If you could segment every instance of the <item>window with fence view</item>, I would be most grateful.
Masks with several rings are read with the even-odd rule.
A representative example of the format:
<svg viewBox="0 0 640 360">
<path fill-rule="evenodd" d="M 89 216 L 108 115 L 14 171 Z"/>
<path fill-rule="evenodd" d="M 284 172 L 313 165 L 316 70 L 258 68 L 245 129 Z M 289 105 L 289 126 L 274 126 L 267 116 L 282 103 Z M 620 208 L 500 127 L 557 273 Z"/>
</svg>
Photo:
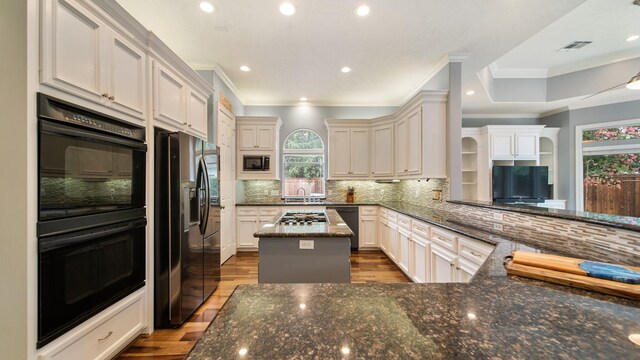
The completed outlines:
<svg viewBox="0 0 640 360">
<path fill-rule="evenodd" d="M 618 126 L 620 127 L 605 128 L 583 131 L 582 143 L 583 153 L 583 165 L 584 207 L 585 211 L 639 217 L 640 213 L 640 153 L 640 126 Z"/>
<path fill-rule="evenodd" d="M 313 131 L 306 129 L 298 129 L 289 134 L 285 140 L 283 148 L 283 162 L 284 170 L 283 193 L 284 197 L 298 197 L 307 196 L 324 197 L 324 146 L 321 138 Z"/>
</svg>

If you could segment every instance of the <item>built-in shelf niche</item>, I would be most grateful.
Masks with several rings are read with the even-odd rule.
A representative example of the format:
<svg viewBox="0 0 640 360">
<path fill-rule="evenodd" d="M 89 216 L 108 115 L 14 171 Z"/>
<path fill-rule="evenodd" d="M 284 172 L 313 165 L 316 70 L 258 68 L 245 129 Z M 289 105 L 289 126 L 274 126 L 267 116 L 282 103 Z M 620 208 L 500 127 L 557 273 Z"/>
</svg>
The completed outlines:
<svg viewBox="0 0 640 360">
<path fill-rule="evenodd" d="M 478 145 L 476 139 L 469 137 L 462 137 L 462 175 L 463 199 L 473 200 L 477 199 L 478 179 Z"/>
</svg>

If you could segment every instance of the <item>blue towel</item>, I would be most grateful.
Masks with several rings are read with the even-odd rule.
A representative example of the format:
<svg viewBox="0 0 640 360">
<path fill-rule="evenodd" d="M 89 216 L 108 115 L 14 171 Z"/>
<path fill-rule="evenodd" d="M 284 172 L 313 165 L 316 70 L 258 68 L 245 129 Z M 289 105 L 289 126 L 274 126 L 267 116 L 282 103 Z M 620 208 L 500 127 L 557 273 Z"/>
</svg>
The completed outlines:
<svg viewBox="0 0 640 360">
<path fill-rule="evenodd" d="M 578 265 L 581 269 L 587 272 L 588 276 L 630 284 L 640 284 L 640 272 L 629 269 L 623 266 L 604 263 L 588 261 L 583 261 Z"/>
</svg>

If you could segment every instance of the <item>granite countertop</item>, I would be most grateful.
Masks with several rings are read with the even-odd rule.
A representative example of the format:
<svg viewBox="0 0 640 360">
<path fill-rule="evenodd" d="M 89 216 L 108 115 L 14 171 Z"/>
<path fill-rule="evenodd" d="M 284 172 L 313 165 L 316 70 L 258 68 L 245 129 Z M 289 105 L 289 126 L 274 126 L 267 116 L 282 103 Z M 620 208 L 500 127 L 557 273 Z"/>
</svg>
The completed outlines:
<svg viewBox="0 0 640 360">
<path fill-rule="evenodd" d="M 426 358 L 455 359 L 521 359 L 525 358 L 564 359 L 623 359 L 640 358 L 640 347 L 629 340 L 629 334 L 640 334 L 640 302 L 524 278 L 507 275 L 503 265 L 504 258 L 517 248 L 571 256 L 571 247 L 548 248 L 533 239 L 515 239 L 486 232 L 467 226 L 452 214 L 431 208 L 403 203 L 389 202 L 378 205 L 495 245 L 493 252 L 469 283 L 429 284 L 267 284 L 239 286 L 221 310 L 191 353 L 188 359 L 223 359 L 234 358 L 271 359 L 276 358 L 299 359 L 345 359 L 349 358 L 420 359 Z M 608 261 L 607 254 L 600 250 L 581 254 L 592 260 Z M 621 259 L 612 249 L 611 258 Z M 622 258 L 623 263 L 633 260 Z"/>
<path fill-rule="evenodd" d="M 275 202 L 271 201 L 265 202 L 257 201 L 259 202 L 244 202 L 234 204 L 237 206 L 300 206 L 304 207 L 311 206 L 354 206 L 377 205 L 380 203 L 376 202 L 361 202 L 363 201 L 350 203 L 346 202 L 340 202 L 330 201 L 320 200 L 322 201 L 306 202 L 291 202 L 279 201 Z"/>
<path fill-rule="evenodd" d="M 353 232 L 335 210 L 329 209 L 325 211 L 327 216 L 327 222 L 323 223 L 320 222 L 309 225 L 294 225 L 278 224 L 277 222 L 284 213 L 291 210 L 284 210 L 270 221 L 261 227 L 258 231 L 254 233 L 254 237 L 263 238 L 277 238 L 300 237 L 312 237 L 316 238 L 329 237 L 349 237 L 353 236 Z"/>
</svg>

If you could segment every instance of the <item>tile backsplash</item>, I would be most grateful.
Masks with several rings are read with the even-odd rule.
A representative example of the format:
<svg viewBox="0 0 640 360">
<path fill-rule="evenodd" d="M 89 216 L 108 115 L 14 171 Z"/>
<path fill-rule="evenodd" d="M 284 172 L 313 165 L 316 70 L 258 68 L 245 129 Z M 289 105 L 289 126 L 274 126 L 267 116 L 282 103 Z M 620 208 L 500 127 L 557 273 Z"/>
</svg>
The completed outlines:
<svg viewBox="0 0 640 360">
<path fill-rule="evenodd" d="M 431 179 L 429 180 L 402 180 L 397 183 L 379 183 L 373 180 L 357 181 L 326 181 L 326 197 L 327 201 L 339 202 L 346 201 L 347 189 L 353 186 L 355 201 L 359 202 L 401 201 L 419 205 L 431 205 L 449 199 L 449 184 L 447 179 Z M 246 180 L 241 182 L 243 198 L 236 199 L 239 202 L 273 202 L 281 200 L 281 182 L 269 180 Z M 433 200 L 433 190 L 442 190 L 442 201 Z"/>
</svg>

